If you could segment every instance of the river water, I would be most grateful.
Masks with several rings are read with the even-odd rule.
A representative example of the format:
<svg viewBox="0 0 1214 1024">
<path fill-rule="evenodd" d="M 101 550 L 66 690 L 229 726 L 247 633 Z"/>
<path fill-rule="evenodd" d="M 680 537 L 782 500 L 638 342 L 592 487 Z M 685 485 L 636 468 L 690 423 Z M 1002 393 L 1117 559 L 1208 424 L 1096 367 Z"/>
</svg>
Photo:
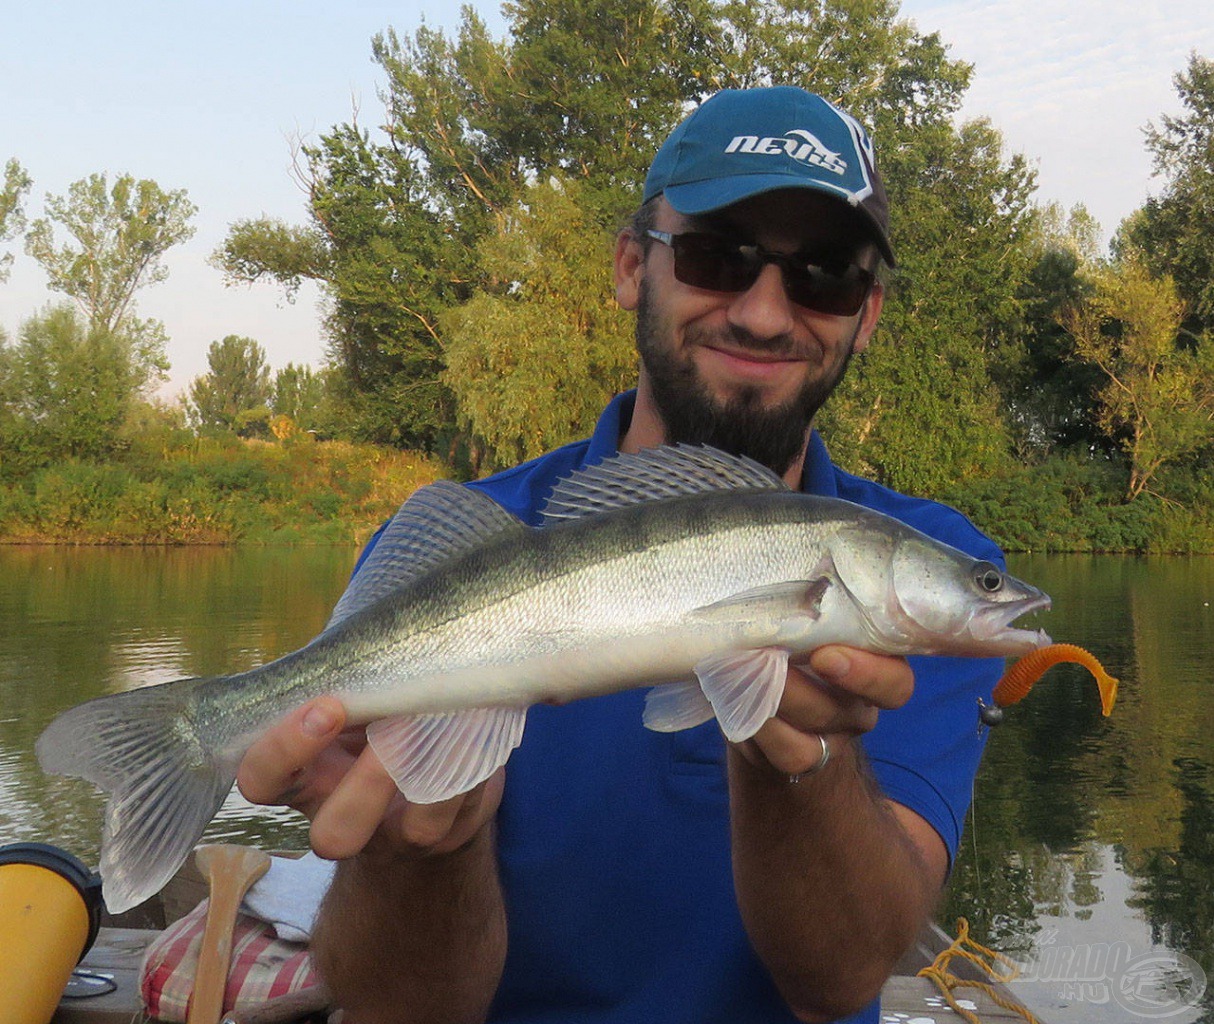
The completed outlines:
<svg viewBox="0 0 1214 1024">
<path fill-rule="evenodd" d="M 1058 666 L 991 734 L 967 834 L 940 919 L 947 928 L 966 916 L 975 938 L 1012 956 L 1023 973 L 1012 989 L 1047 1022 L 1066 1024 L 1152 1020 L 1214 1024 L 1214 568 L 1214 560 L 1053 556 L 1013 558 L 1012 571 L 1051 592 L 1055 605 L 1030 623 L 1092 650 L 1122 683 L 1114 716 L 1102 718 L 1094 684 L 1081 668 Z M 54 842 L 95 861 L 102 800 L 86 783 L 43 776 L 32 755 L 35 738 L 56 711 L 93 696 L 188 675 L 210 675 L 250 667 L 295 648 L 321 629 L 357 554 L 345 548 L 155 549 L 0 547 L 0 844 L 24 839 Z M 209 839 L 233 839 L 281 848 L 306 845 L 306 829 L 296 817 L 251 807 L 234 794 L 208 832 Z"/>
</svg>

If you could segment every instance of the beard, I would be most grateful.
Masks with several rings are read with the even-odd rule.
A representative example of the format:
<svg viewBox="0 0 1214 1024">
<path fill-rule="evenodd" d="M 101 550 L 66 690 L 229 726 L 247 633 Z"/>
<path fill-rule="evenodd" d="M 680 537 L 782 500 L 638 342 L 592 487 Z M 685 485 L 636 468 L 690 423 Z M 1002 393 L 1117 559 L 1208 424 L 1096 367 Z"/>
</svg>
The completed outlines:
<svg viewBox="0 0 1214 1024">
<path fill-rule="evenodd" d="M 851 359 L 861 323 L 841 347 L 841 356 L 818 376 L 806 381 L 796 395 L 778 406 L 765 406 L 762 388 L 741 385 L 729 399 L 721 400 L 713 395 L 688 354 L 680 355 L 665 339 L 670 335 L 654 306 L 646 281 L 641 282 L 638 298 L 636 330 L 637 349 L 649 379 L 654 401 L 665 427 L 667 443 L 703 444 L 755 460 L 782 477 L 803 452 L 811 421 L 842 378 Z M 745 346 L 753 351 L 794 357 L 786 343 L 765 343 L 749 337 Z M 687 340 L 691 346 L 709 339 L 689 331 Z"/>
</svg>

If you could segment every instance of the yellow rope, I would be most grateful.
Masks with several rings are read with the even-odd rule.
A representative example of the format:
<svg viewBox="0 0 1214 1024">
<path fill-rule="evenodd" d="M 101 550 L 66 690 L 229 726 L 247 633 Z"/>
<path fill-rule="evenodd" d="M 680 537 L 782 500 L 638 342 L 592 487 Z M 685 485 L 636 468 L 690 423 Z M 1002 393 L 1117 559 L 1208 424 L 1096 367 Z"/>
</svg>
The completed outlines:
<svg viewBox="0 0 1214 1024">
<path fill-rule="evenodd" d="M 957 938 L 935 958 L 932 964 L 918 972 L 918 976 L 930 978 L 937 987 L 952 1010 L 970 1024 L 982 1024 L 977 1014 L 960 1006 L 953 990 L 964 987 L 972 987 L 984 992 L 996 1004 L 1023 1017 L 1028 1024 L 1041 1024 L 1024 1005 L 1012 1001 L 998 993 L 993 984 L 1007 984 L 1020 974 L 1017 964 L 1006 956 L 981 945 L 969 938 L 969 923 L 965 917 L 957 920 Z M 991 983 L 963 980 L 950 973 L 947 967 L 954 957 L 970 962 L 991 979 Z"/>
</svg>

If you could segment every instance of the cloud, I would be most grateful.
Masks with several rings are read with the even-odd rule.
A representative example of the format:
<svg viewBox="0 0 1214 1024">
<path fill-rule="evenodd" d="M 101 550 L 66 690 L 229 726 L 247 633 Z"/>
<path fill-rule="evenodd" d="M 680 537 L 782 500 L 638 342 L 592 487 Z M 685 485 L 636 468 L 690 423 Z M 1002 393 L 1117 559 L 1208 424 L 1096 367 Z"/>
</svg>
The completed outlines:
<svg viewBox="0 0 1214 1024">
<path fill-rule="evenodd" d="M 966 117 L 987 116 L 1003 132 L 1009 148 L 1035 161 L 1039 171 L 1039 199 L 1069 206 L 1082 202 L 1102 224 L 1106 237 L 1160 185 L 1152 179 L 1151 160 L 1143 145 L 1142 127 L 1182 108 L 1171 79 L 1186 67 L 1191 51 L 1214 57 L 1214 23 L 1207 0 L 1072 0 L 1064 7 L 1046 0 L 910 0 L 902 9 L 923 34 L 938 31 L 954 57 L 974 64 L 974 77 L 961 114 Z"/>
</svg>

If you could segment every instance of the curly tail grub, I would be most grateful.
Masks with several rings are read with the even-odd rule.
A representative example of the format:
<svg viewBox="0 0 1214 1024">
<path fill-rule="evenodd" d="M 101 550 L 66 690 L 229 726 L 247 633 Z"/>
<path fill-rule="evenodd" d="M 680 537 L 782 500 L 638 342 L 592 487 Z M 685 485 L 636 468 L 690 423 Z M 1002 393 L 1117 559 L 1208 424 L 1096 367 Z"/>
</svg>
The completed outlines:
<svg viewBox="0 0 1214 1024">
<path fill-rule="evenodd" d="M 1050 667 L 1063 662 L 1076 663 L 1088 669 L 1095 678 L 1099 689 L 1103 715 L 1110 715 L 1117 696 L 1118 680 L 1110 676 L 1096 658 L 1083 648 L 1069 644 L 1053 644 L 1031 652 L 1020 659 L 1008 669 L 994 690 L 993 697 L 995 704 L 1000 707 L 1008 707 L 1025 697 L 1032 687 Z"/>
</svg>

